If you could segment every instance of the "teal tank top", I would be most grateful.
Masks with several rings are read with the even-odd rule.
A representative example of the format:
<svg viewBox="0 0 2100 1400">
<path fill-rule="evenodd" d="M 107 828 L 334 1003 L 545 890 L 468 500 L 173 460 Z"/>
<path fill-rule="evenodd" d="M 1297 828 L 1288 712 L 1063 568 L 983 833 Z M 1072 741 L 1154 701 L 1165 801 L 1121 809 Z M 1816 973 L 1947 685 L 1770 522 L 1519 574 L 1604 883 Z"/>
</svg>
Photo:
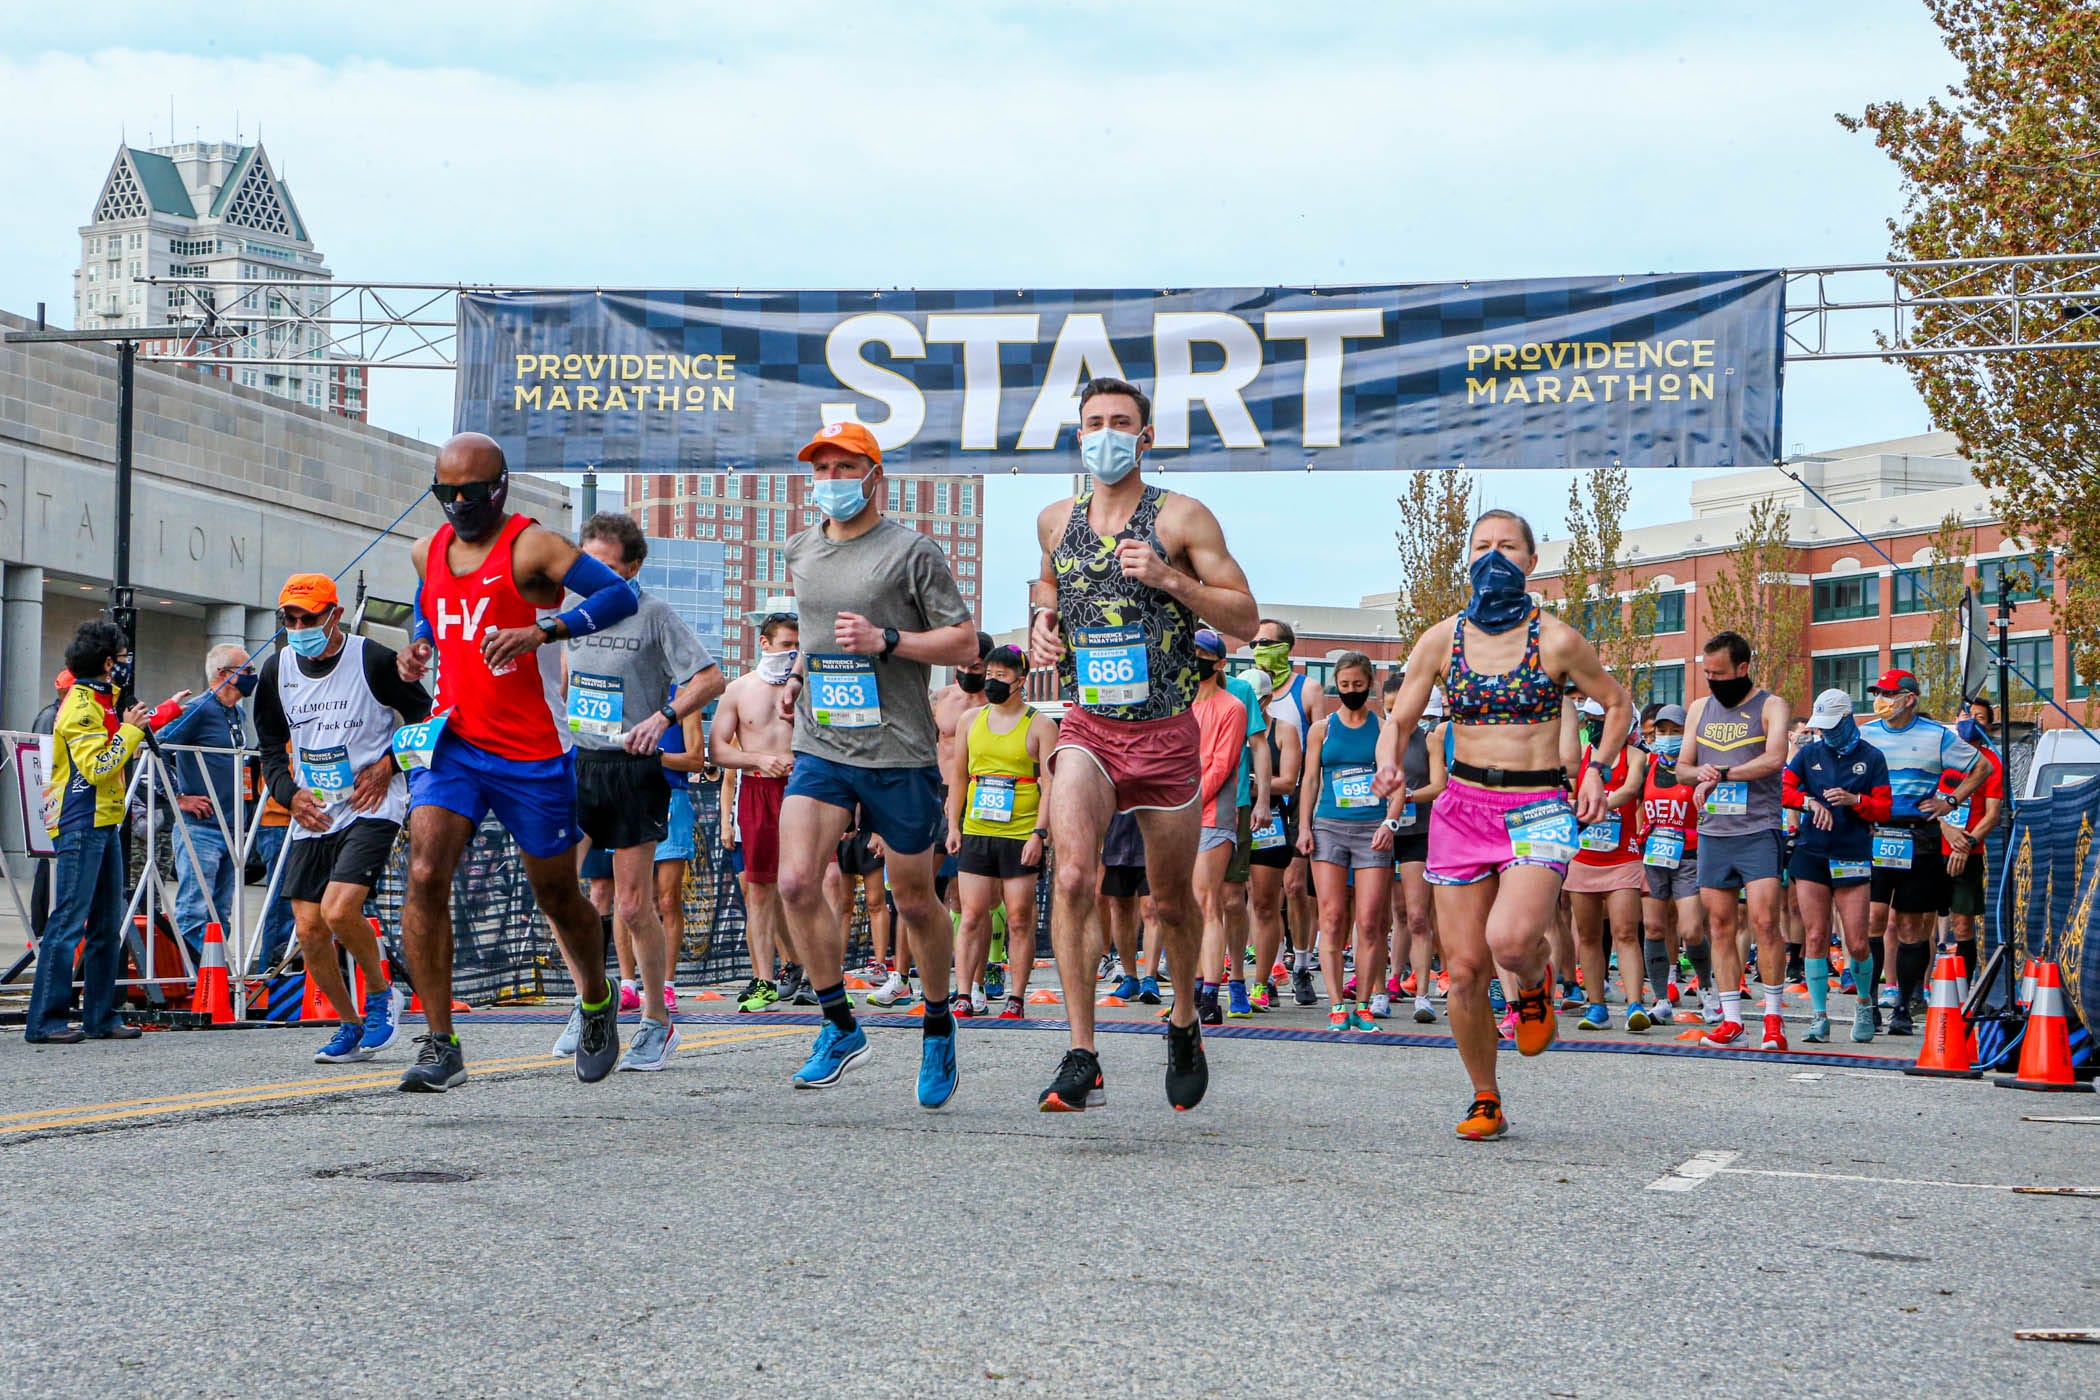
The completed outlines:
<svg viewBox="0 0 2100 1400">
<path fill-rule="evenodd" d="M 1318 819 L 1375 821 L 1384 818 L 1386 803 L 1371 790 L 1376 766 L 1376 748 L 1381 726 L 1379 715 L 1367 707 L 1363 724 L 1353 729 L 1333 715 L 1328 717 L 1320 753 L 1321 787 L 1314 815 Z"/>
</svg>

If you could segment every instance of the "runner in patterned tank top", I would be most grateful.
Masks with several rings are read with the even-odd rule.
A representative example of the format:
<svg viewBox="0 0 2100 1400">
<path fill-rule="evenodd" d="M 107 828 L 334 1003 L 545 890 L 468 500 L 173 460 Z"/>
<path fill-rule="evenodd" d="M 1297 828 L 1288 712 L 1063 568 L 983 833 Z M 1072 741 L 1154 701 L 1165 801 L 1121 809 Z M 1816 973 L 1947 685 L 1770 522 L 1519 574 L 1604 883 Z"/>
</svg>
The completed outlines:
<svg viewBox="0 0 2100 1400">
<path fill-rule="evenodd" d="M 1096 378 L 1079 395 L 1079 451 L 1091 477 L 1088 490 L 1044 508 L 1037 523 L 1043 565 L 1034 591 L 1030 638 L 1031 664 L 1057 667 L 1069 701 L 1051 766 L 1055 776 L 1049 818 L 1056 858 L 1052 933 L 1073 1044 L 1038 1104 L 1045 1111 L 1078 1111 L 1101 1101 L 1102 1082 L 1093 1026 L 1095 956 L 1087 920 L 1101 882 L 1100 851 L 1111 815 L 1134 811 L 1143 835 L 1153 908 L 1176 988 L 1168 1034 L 1167 1097 L 1178 1110 L 1195 1107 L 1208 1080 L 1196 1017 L 1201 925 L 1192 908 L 1191 875 L 1199 836 L 1197 724 L 1189 709 L 1198 683 L 1193 637 L 1199 620 L 1229 637 L 1251 637 L 1259 623 L 1255 601 L 1212 512 L 1188 496 L 1164 492 L 1143 482 L 1139 463 L 1153 441 L 1149 400 L 1135 385 Z"/>
<path fill-rule="evenodd" d="M 1751 676 L 1751 644 L 1737 633 L 1723 630 L 1702 647 L 1702 671 L 1711 693 L 1689 707 L 1677 776 L 1694 784 L 1694 804 L 1698 813 L 1698 883 L 1710 930 L 1711 953 L 1722 1020 L 1703 1042 L 1722 1049 L 1745 1043 L 1740 1002 L 1745 960 L 1738 945 L 1739 889 L 1747 905 L 1758 951 L 1764 1010 L 1761 1049 L 1780 1051 L 1788 1049 L 1781 1012 L 1783 985 L 1770 977 L 1785 965 L 1784 931 L 1780 926 L 1783 854 L 1782 783 L 1791 713 L 1788 701 L 1759 687 Z"/>
</svg>

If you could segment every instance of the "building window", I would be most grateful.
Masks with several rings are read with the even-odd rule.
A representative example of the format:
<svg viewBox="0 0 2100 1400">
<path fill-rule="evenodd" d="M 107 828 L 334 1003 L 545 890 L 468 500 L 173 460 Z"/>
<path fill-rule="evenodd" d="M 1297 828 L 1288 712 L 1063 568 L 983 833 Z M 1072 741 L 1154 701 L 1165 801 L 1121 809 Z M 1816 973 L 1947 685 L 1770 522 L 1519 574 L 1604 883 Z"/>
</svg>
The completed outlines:
<svg viewBox="0 0 2100 1400">
<path fill-rule="evenodd" d="M 1897 572 L 1891 576 L 1891 611 L 1893 615 L 1913 614 L 1933 610 L 1929 569 L 1921 568 L 1911 572 Z"/>
<path fill-rule="evenodd" d="M 1652 703 L 1659 704 L 1684 704 L 1685 666 L 1680 664 L 1657 665 L 1650 669 L 1646 677 L 1645 696 L 1636 692 L 1634 699 L 1637 707 Z"/>
<path fill-rule="evenodd" d="M 900 484 L 894 479 L 886 482 L 886 510 L 893 513 L 900 510 Z"/>
<path fill-rule="evenodd" d="M 2010 601 L 2015 604 L 2050 597 L 2053 591 L 2053 560 L 2049 552 L 2038 555 L 2023 555 L 1981 560 L 1978 565 L 1977 580 L 1982 602 L 1995 607 L 2000 601 L 2001 586 L 2008 590 Z"/>
<path fill-rule="evenodd" d="M 1649 631 L 1649 635 L 1676 633 L 1682 633 L 1685 629 L 1685 593 L 1682 589 L 1658 592 L 1654 597 L 1653 624 Z"/>
<path fill-rule="evenodd" d="M 1879 614 L 1879 577 L 1868 573 L 1815 579 L 1812 585 L 1812 621 L 1820 622 L 1875 617 Z"/>
<path fill-rule="evenodd" d="M 1890 664 L 1891 668 L 1910 671 L 1915 675 L 1920 674 L 1920 664 L 1929 653 L 1930 649 L 1928 645 L 1892 646 Z M 1955 652 L 1956 648 L 1948 647 L 1949 652 Z"/>
<path fill-rule="evenodd" d="M 2010 697 L 2015 706 L 2052 697 L 2054 692 L 2054 636 L 2012 638 L 2005 645 L 2004 652 L 2013 669 L 2010 678 Z"/>
<path fill-rule="evenodd" d="M 936 483 L 936 513 L 944 516 L 949 513 L 951 496 L 950 485 L 946 480 Z"/>
<path fill-rule="evenodd" d="M 961 499 L 960 512 L 963 516 L 974 518 L 977 512 L 976 495 L 976 486 L 972 483 L 963 483 L 960 489 Z"/>
<path fill-rule="evenodd" d="M 2066 699 L 2085 699 L 2091 691 L 2087 678 L 2080 672 L 2078 665 L 2076 643 L 2067 639 L 2067 676 Z"/>
<path fill-rule="evenodd" d="M 1844 691 L 1851 699 L 1857 710 L 1869 709 L 1866 686 L 1878 675 L 1879 651 L 1868 651 L 1859 653 L 1812 657 L 1812 688 L 1818 695 L 1824 690 L 1834 688 Z"/>
</svg>

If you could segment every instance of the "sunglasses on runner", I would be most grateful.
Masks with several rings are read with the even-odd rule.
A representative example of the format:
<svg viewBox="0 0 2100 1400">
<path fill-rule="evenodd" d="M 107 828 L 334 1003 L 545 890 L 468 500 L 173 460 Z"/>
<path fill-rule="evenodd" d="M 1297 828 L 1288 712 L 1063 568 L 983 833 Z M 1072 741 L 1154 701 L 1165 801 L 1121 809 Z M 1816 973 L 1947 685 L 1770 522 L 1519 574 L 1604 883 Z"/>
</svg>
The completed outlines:
<svg viewBox="0 0 2100 1400">
<path fill-rule="evenodd" d="M 278 608 L 277 615 L 280 624 L 288 628 L 305 628 L 320 625 L 324 622 L 327 613 L 310 613 L 294 608 Z"/>
<path fill-rule="evenodd" d="M 430 489 L 432 496 L 442 505 L 451 505 L 463 500 L 475 503 L 487 502 L 507 481 L 507 469 L 491 480 L 452 484 L 433 481 Z"/>
</svg>

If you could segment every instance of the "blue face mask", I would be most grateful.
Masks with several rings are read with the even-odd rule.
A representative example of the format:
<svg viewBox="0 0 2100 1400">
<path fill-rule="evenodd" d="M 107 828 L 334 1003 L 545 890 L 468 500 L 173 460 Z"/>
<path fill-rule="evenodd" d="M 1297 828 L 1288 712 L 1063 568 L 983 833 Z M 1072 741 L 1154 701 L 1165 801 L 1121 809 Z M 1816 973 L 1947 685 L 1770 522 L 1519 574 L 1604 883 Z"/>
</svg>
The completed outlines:
<svg viewBox="0 0 2100 1400">
<path fill-rule="evenodd" d="M 1081 458 L 1087 470 L 1101 485 L 1113 485 L 1126 477 L 1138 464 L 1138 436 L 1105 427 L 1080 439 Z"/>
<path fill-rule="evenodd" d="M 823 514 L 833 521 L 842 523 L 854 519 L 866 508 L 869 499 L 862 479 L 835 479 L 813 481 L 812 498 Z"/>
<path fill-rule="evenodd" d="M 1861 738 L 1856 721 L 1848 714 L 1842 718 L 1839 723 L 1823 731 L 1824 742 L 1834 751 L 1841 754 L 1852 747 Z"/>
<path fill-rule="evenodd" d="M 1469 577 L 1473 591 L 1463 615 L 1481 630 L 1493 634 L 1507 631 L 1529 616 L 1532 604 L 1525 587 L 1527 575 L 1499 550 L 1490 550 L 1473 561 L 1469 568 Z"/>
<path fill-rule="evenodd" d="M 125 690 L 131 686 L 134 676 L 134 665 L 131 659 L 127 658 L 113 664 L 110 676 L 110 682 L 113 687 Z"/>
<path fill-rule="evenodd" d="M 624 580 L 627 585 L 637 598 L 641 597 L 642 592 L 642 587 L 638 575 Z"/>
<path fill-rule="evenodd" d="M 245 698 L 253 694 L 259 682 L 259 674 L 251 670 L 243 670 L 236 673 L 232 682 L 238 695 Z"/>
<path fill-rule="evenodd" d="M 1966 742 L 1974 746 L 1988 746 L 1989 741 L 1987 733 L 1981 723 L 1973 718 L 1964 718 L 1958 722 L 1956 729 L 1959 736 Z"/>
<path fill-rule="evenodd" d="M 297 655 L 310 659 L 317 658 L 324 654 L 329 644 L 328 631 L 324 625 L 301 629 L 286 629 L 286 644 Z"/>
<path fill-rule="evenodd" d="M 1681 753 L 1683 738 L 1682 734 L 1668 735 L 1657 734 L 1650 742 L 1649 746 L 1654 753 L 1674 763 Z"/>
</svg>

